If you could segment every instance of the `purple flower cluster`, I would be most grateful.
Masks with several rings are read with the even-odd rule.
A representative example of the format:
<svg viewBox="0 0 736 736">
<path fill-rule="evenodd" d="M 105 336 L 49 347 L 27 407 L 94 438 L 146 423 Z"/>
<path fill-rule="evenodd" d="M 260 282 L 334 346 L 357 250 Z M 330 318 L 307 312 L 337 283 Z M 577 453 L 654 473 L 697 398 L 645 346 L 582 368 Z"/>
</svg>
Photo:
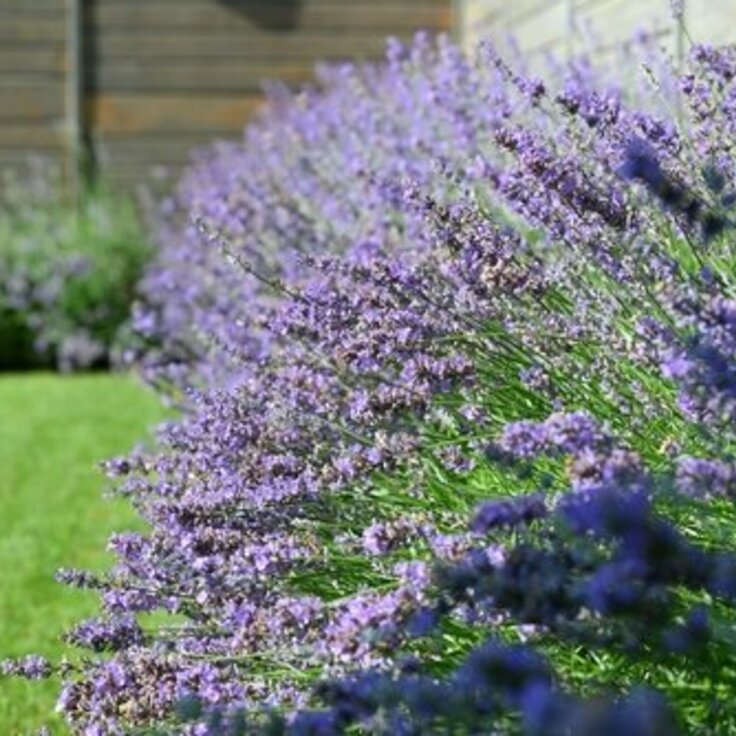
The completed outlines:
<svg viewBox="0 0 736 736">
<path fill-rule="evenodd" d="M 575 673 L 561 663 L 559 680 L 536 652 L 488 644 L 446 678 L 400 669 L 407 660 L 448 671 L 493 627 L 545 644 L 545 638 L 632 658 L 662 656 L 669 668 L 657 681 L 677 701 L 677 682 L 726 676 L 731 651 L 710 618 L 729 617 L 736 592 L 736 559 L 727 545 L 699 544 L 694 529 L 718 522 L 701 502 L 697 519 L 682 510 L 687 495 L 732 498 L 730 431 L 714 432 L 714 417 L 729 424 L 732 396 L 728 220 L 717 233 L 703 219 L 726 206 L 713 189 L 729 190 L 730 170 L 717 161 L 706 171 L 692 163 L 687 124 L 693 120 L 701 148 L 727 133 L 701 125 L 702 94 L 684 93 L 681 126 L 652 106 L 640 105 L 577 61 L 544 84 L 512 70 L 487 46 L 472 63 L 449 43 L 420 37 L 411 49 L 391 45 L 385 67 L 324 71 L 321 89 L 275 96 L 263 120 L 248 130 L 243 144 L 217 148 L 189 171 L 160 225 L 163 253 L 147 278 L 136 323 L 143 340 L 142 372 L 160 386 L 185 391 L 181 418 L 161 428 L 157 449 L 108 462 L 109 475 L 147 523 L 146 532 L 114 534 L 109 543 L 117 561 L 106 574 L 62 571 L 61 581 L 99 592 L 101 614 L 69 631 L 67 640 L 100 654 L 65 672 L 60 708 L 74 729 L 88 734 L 154 728 L 192 705 L 192 733 L 246 733 L 241 720 L 263 706 L 293 713 L 279 722 L 284 733 L 340 733 L 355 723 L 379 733 L 424 733 L 457 720 L 472 729 L 505 729 L 516 712 L 529 733 L 566 733 L 572 721 L 590 725 L 585 733 L 674 733 L 669 709 L 651 693 L 591 702 L 565 687 Z M 719 94 L 730 91 L 730 51 L 694 49 L 691 67 Z M 169 623 L 143 627 L 148 612 L 159 612 Z M 593 681 L 612 677 L 604 656 Z M 334 684 L 314 694 L 311 683 L 323 677 Z M 629 670 L 619 692 L 642 680 Z"/>
<path fill-rule="evenodd" d="M 5 675 L 18 676 L 33 680 L 48 678 L 53 673 L 53 667 L 51 662 L 44 658 L 36 655 L 29 655 L 20 659 L 6 659 L 0 662 L 0 671 Z"/>
<path fill-rule="evenodd" d="M 480 507 L 472 524 L 473 531 L 477 533 L 484 533 L 494 528 L 507 526 L 512 527 L 522 524 L 529 523 L 534 520 L 542 518 L 548 513 L 543 494 L 526 495 L 516 496 L 509 500 L 487 502 Z"/>
<path fill-rule="evenodd" d="M 720 460 L 686 457 L 679 459 L 676 471 L 676 480 L 678 491 L 690 496 L 707 499 L 720 497 L 733 500 L 736 496 L 736 464 Z"/>
<path fill-rule="evenodd" d="M 248 128 L 243 144 L 220 144 L 196 161 L 157 221 L 162 253 L 143 284 L 143 299 L 135 325 L 157 348 L 145 352 L 145 372 L 152 381 L 181 385 L 202 380 L 224 381 L 241 367 L 231 352 L 259 356 L 270 340 L 257 326 L 265 303 L 264 280 L 243 277 L 242 262 L 260 274 L 290 282 L 308 277 L 297 254 L 339 253 L 352 263 L 366 263 L 378 253 L 422 254 L 438 237 L 435 227 L 428 227 L 423 207 L 410 206 L 415 192 L 424 203 L 447 210 L 451 228 L 470 247 L 464 257 L 486 289 L 539 278 L 537 264 L 514 264 L 514 250 L 525 245 L 518 235 L 488 233 L 488 217 L 455 227 L 467 194 L 471 215 L 490 187 L 535 223 L 541 220 L 557 234 L 584 227 L 586 243 L 599 235 L 595 221 L 612 226 L 616 240 L 627 219 L 625 198 L 617 172 L 623 145 L 635 133 L 660 141 L 665 125 L 647 114 L 624 110 L 616 75 L 632 63 L 625 52 L 606 69 L 588 70 L 583 60 L 557 73 L 561 102 L 551 101 L 567 113 L 568 141 L 580 143 L 579 127 L 608 136 L 593 154 L 602 166 L 581 168 L 572 154 L 560 155 L 554 119 L 540 114 L 540 105 L 554 95 L 510 70 L 490 47 L 480 50 L 476 61 L 469 61 L 451 43 L 420 36 L 409 49 L 390 41 L 386 64 L 377 68 L 346 66 L 320 70 L 317 86 L 294 95 L 278 88 L 262 120 Z M 222 242 L 203 235 L 197 221 L 225 237 L 232 259 L 223 258 Z M 498 240 L 489 258 L 479 259 Z M 519 125 L 530 118 L 533 128 Z"/>
<path fill-rule="evenodd" d="M 553 634 L 580 647 L 612 647 L 631 656 L 645 656 L 662 667 L 673 661 L 695 661 L 700 653 L 722 646 L 707 606 L 699 603 L 682 613 L 676 603 L 676 590 L 704 591 L 732 607 L 736 601 L 736 554 L 715 553 L 694 545 L 654 509 L 654 495 L 631 489 L 625 476 L 618 476 L 605 487 L 592 486 L 562 495 L 532 534 L 525 533 L 500 556 L 489 557 L 480 546 L 467 551 L 461 561 L 439 565 L 434 572 L 434 586 L 419 615 L 425 623 L 417 636 L 441 635 L 442 621 L 455 618 L 477 622 L 510 623 L 522 629 Z M 547 660 L 530 646 L 512 646 L 490 641 L 474 648 L 451 676 L 439 677 L 414 658 L 397 660 L 389 671 L 377 669 L 320 684 L 314 692 L 315 704 L 284 717 L 275 711 L 263 716 L 243 705 L 209 709 L 203 702 L 190 703 L 189 720 L 198 722 L 208 734 L 320 733 L 338 734 L 357 724 L 370 733 L 428 733 L 448 723 L 462 733 L 502 727 L 509 712 L 519 716 L 523 734 L 615 734 L 625 727 L 635 733 L 679 734 L 682 724 L 661 693 L 639 687 L 626 694 L 623 682 L 616 682 L 617 691 L 586 698 L 571 694 Z M 536 497 L 521 497 L 503 509 L 534 507 L 545 508 Z M 610 437 L 609 457 L 621 455 Z M 564 418 L 556 415 L 548 424 L 559 425 Z M 580 438 L 590 437 L 590 424 L 583 429 Z M 580 416 L 571 415 L 568 423 L 580 422 Z"/>
<path fill-rule="evenodd" d="M 676 382 L 680 390 L 680 407 L 694 421 L 717 428 L 729 427 L 736 416 L 736 301 L 719 294 L 707 294 L 690 299 L 678 298 L 673 306 L 674 328 L 659 330 L 653 343 L 664 375 Z"/>
<path fill-rule="evenodd" d="M 106 650 L 122 650 L 143 643 L 143 633 L 136 619 L 130 615 L 106 620 L 91 619 L 77 624 L 65 637 L 69 643 L 98 652 Z"/>
<path fill-rule="evenodd" d="M 199 724 L 203 731 L 214 736 L 261 736 L 267 734 L 282 736 L 305 736 L 313 734 L 337 736 L 359 725 L 365 733 L 387 736 L 397 734 L 415 735 L 427 733 L 486 733 L 508 728 L 510 715 L 520 716 L 521 726 L 517 732 L 530 736 L 560 736 L 571 733 L 587 736 L 612 736 L 624 732 L 636 736 L 676 736 L 681 732 L 674 714 L 658 692 L 641 687 L 620 697 L 589 699 L 575 697 L 561 688 L 545 659 L 526 648 L 509 646 L 490 639 L 477 649 L 448 676 L 439 679 L 406 665 L 403 671 L 395 674 L 363 673 L 324 685 L 318 690 L 326 707 L 301 712 L 289 720 L 275 715 L 251 718 L 243 711 L 224 712 L 217 709 L 207 709 L 197 702 L 190 704 L 186 712 L 192 721 L 204 717 Z"/>
</svg>

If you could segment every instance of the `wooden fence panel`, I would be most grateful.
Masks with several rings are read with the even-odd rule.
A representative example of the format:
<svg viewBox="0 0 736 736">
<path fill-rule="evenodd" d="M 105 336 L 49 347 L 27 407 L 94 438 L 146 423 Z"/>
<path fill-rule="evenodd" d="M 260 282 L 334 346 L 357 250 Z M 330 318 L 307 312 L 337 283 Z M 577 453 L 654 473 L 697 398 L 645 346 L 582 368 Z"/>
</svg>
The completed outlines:
<svg viewBox="0 0 736 736">
<path fill-rule="evenodd" d="M 191 134 L 212 132 L 217 135 L 239 133 L 245 121 L 249 119 L 261 103 L 261 96 L 214 96 L 173 95 L 168 93 L 155 95 L 135 94 L 99 94 L 89 98 L 86 107 L 90 127 L 96 135 L 129 136 L 157 134 L 165 141 L 169 133 L 186 132 Z"/>
<path fill-rule="evenodd" d="M 39 80 L 13 73 L 0 79 L 0 120 L 6 121 L 13 124 L 24 123 L 32 125 L 36 124 L 46 126 L 63 127 L 64 111 L 63 94 L 60 83 L 52 78 Z"/>
<path fill-rule="evenodd" d="M 187 149 L 217 138 L 236 138 L 262 102 L 263 81 L 278 80 L 295 87 L 312 80 L 314 66 L 319 60 L 374 59 L 383 56 L 387 34 L 409 39 L 419 27 L 433 32 L 450 30 L 452 0 L 279 0 L 92 0 L 86 5 L 85 22 L 85 80 L 86 114 L 95 145 L 97 160 L 119 177 L 136 179 L 154 164 L 173 166 L 186 160 Z"/>
<path fill-rule="evenodd" d="M 337 35 L 327 32 L 310 32 L 297 35 L 260 32 L 250 34 L 245 38 L 239 32 L 205 35 L 193 31 L 179 34 L 160 34 L 154 31 L 143 31 L 135 37 L 135 54 L 131 54 L 131 39 L 129 34 L 118 29 L 102 29 L 95 34 L 94 47 L 87 50 L 87 69 L 96 62 L 103 65 L 112 64 L 116 60 L 127 61 L 134 59 L 141 61 L 172 60 L 178 62 L 209 63 L 216 61 L 224 64 L 241 60 L 300 59 L 312 64 L 324 59 L 374 58 L 382 54 L 384 34 L 372 34 L 368 35 L 354 32 Z M 393 33 L 398 37 L 409 38 L 412 33 Z M 104 50 L 101 60 L 97 49 Z"/>
<path fill-rule="evenodd" d="M 531 58 L 542 58 L 542 52 L 555 51 L 562 55 L 584 47 L 603 51 L 642 28 L 654 32 L 675 51 L 679 44 L 668 0 L 366 0 L 0 0 L 0 166 L 21 160 L 24 153 L 41 152 L 56 160 L 75 156 L 75 116 L 78 109 L 83 132 L 96 148 L 95 159 L 132 177 L 158 163 L 176 165 L 189 147 L 220 137 L 237 137 L 260 103 L 262 82 L 273 79 L 297 86 L 311 78 L 314 64 L 320 60 L 373 59 L 382 57 L 387 34 L 408 40 L 419 27 L 433 32 L 452 30 L 453 8 L 459 8 L 460 30 L 468 46 L 483 35 L 501 42 L 512 33 Z M 693 39 L 718 43 L 736 40 L 736 2 L 732 0 L 685 0 L 688 32 Z M 83 9 L 82 47 L 77 57 L 70 42 L 70 11 L 77 6 Z M 76 58 L 85 72 L 79 78 L 80 105 L 75 94 Z"/>
<path fill-rule="evenodd" d="M 278 30 L 291 30 L 298 28 L 299 33 L 315 30 L 340 31 L 380 31 L 384 33 L 394 33 L 421 27 L 439 30 L 447 28 L 450 22 L 450 5 L 444 0 L 416 0 L 412 2 L 389 2 L 385 0 L 330 0 L 305 0 L 304 4 L 291 11 L 289 3 L 267 2 L 214 3 L 195 0 L 181 0 L 173 4 L 166 0 L 150 0 L 144 4 L 122 0 L 104 0 L 97 14 L 97 19 L 102 27 L 136 30 L 156 27 L 166 34 L 196 28 L 204 33 L 231 30 L 235 24 L 242 32 L 251 32 L 263 27 Z"/>
<path fill-rule="evenodd" d="M 6 79 L 12 74 L 22 70 L 24 76 L 39 75 L 63 75 L 65 68 L 65 56 L 62 47 L 36 48 L 30 48 L 29 44 L 17 46 L 3 43 L 0 47 L 0 76 Z"/>
<path fill-rule="evenodd" d="M 0 168 L 20 168 L 32 152 L 60 166 L 63 162 L 67 146 L 65 98 L 66 41 L 65 36 L 65 0 L 0 0 Z"/>
<path fill-rule="evenodd" d="M 188 159 L 188 151 L 218 138 L 239 138 L 246 123 L 262 103 L 263 82 L 274 79 L 296 87 L 312 79 L 315 64 L 321 60 L 372 59 L 383 57 L 387 35 L 409 40 L 419 28 L 432 32 L 451 31 L 453 0 L 183 0 L 0 0 L 0 166 L 15 164 L 34 151 L 75 162 L 81 137 L 91 144 L 93 157 L 108 175 L 132 182 L 157 165 L 178 167 Z M 80 44 L 73 44 L 78 30 Z"/>
</svg>

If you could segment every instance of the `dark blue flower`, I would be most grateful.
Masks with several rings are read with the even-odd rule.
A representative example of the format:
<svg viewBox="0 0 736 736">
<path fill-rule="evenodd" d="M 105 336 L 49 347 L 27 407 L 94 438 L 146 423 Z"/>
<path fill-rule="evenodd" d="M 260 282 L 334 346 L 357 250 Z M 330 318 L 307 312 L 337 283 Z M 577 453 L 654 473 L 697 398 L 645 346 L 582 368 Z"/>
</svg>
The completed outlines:
<svg viewBox="0 0 736 736">
<path fill-rule="evenodd" d="M 625 559 L 607 563 L 599 568 L 587 581 L 583 588 L 583 594 L 586 606 L 604 615 L 617 614 L 633 611 L 640 607 L 647 594 L 647 576 L 649 572 L 648 566 L 643 561 L 635 559 Z"/>
<path fill-rule="evenodd" d="M 640 491 L 629 492 L 620 490 L 614 487 L 595 487 L 580 493 L 568 495 L 558 506 L 563 517 L 573 531 L 577 534 L 591 533 L 600 536 L 618 536 L 631 533 L 647 523 L 650 510 L 650 502 L 647 494 Z"/>
<path fill-rule="evenodd" d="M 495 501 L 489 501 L 482 504 L 477 511 L 471 525 L 472 531 L 479 534 L 484 534 L 492 529 L 502 527 L 514 527 L 524 524 L 528 524 L 547 515 L 547 507 L 544 495 L 540 493 L 516 496 L 512 498 Z"/>
<path fill-rule="evenodd" d="M 689 654 L 705 645 L 710 637 L 710 627 L 708 610 L 703 606 L 696 606 L 688 615 L 683 624 L 666 631 L 663 635 L 663 644 L 666 649 L 677 654 Z"/>
</svg>

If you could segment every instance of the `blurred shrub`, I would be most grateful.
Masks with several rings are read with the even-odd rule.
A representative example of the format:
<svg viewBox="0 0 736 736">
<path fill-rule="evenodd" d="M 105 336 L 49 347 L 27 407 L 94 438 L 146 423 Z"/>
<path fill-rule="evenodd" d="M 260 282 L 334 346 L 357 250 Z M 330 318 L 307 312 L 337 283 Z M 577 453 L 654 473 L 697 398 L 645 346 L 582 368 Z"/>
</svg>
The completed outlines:
<svg viewBox="0 0 736 736">
<path fill-rule="evenodd" d="M 142 231 L 132 201 L 101 186 L 88 189 L 77 204 L 66 195 L 58 172 L 41 163 L 34 163 L 21 175 L 6 176 L 0 199 L 0 282 L 4 285 L 0 295 L 0 370 L 54 366 L 63 371 L 107 366 L 112 352 L 121 345 L 121 328 L 127 317 L 139 277 L 149 257 L 150 247 Z"/>
</svg>

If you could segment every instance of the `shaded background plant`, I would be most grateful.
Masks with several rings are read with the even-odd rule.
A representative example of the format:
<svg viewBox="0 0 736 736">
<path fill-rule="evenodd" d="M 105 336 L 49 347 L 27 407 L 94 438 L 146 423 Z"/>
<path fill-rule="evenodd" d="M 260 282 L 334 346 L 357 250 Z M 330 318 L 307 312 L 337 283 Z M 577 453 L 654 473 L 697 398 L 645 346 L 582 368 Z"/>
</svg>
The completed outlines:
<svg viewBox="0 0 736 736">
<path fill-rule="evenodd" d="M 133 202 L 99 185 L 86 191 L 77 205 L 65 191 L 58 173 L 39 160 L 24 172 L 5 178 L 0 214 L 0 280 L 4 284 L 0 300 L 0 368 L 17 370 L 28 367 L 54 366 L 63 371 L 106 366 L 124 343 L 124 325 L 128 319 L 139 279 L 152 254 L 151 245 L 143 230 Z"/>
</svg>

